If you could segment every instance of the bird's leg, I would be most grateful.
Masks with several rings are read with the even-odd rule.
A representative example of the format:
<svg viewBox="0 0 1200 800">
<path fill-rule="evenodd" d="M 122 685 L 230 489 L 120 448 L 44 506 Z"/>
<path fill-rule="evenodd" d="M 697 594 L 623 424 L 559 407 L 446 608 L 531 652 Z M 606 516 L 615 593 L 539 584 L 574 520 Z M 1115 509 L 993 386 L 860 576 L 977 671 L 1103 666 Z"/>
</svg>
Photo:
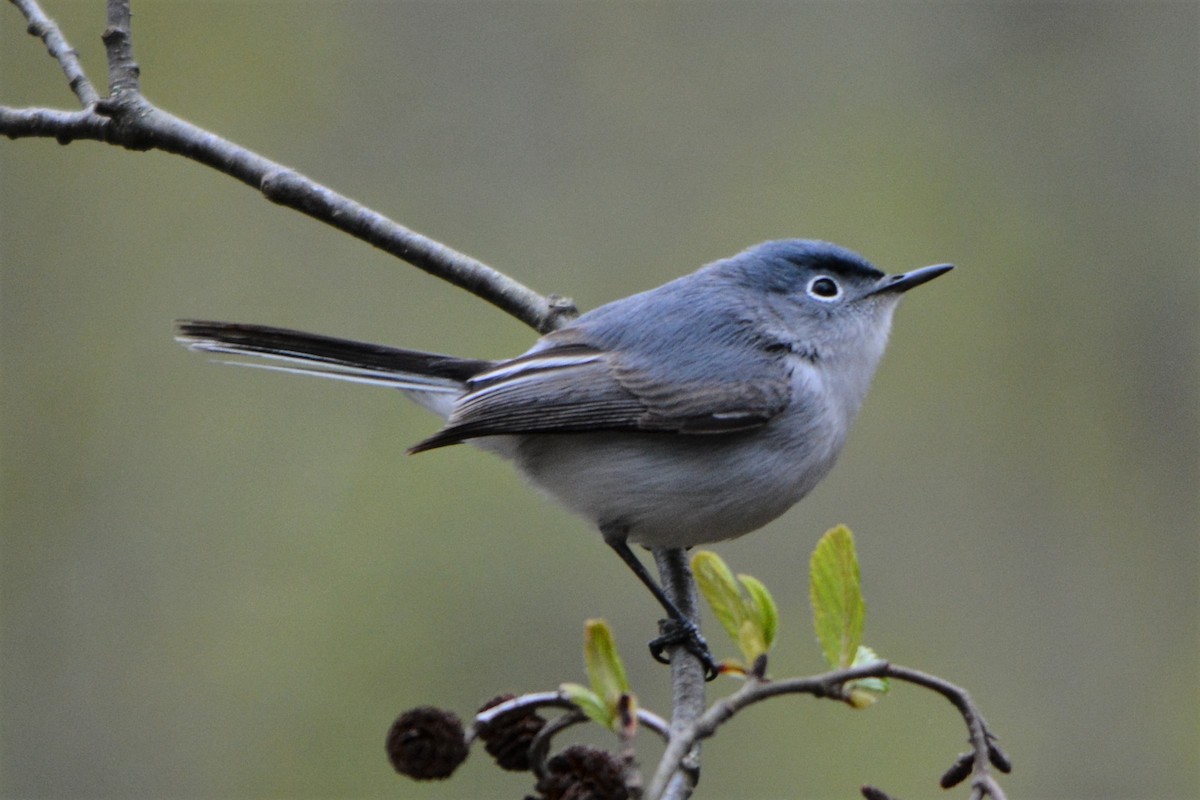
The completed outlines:
<svg viewBox="0 0 1200 800">
<path fill-rule="evenodd" d="M 670 662 L 664 653 L 667 648 L 676 645 L 681 645 L 699 659 L 705 671 L 706 680 L 713 680 L 719 673 L 714 659 L 709 648 L 696 623 L 683 614 L 629 547 L 624 529 L 613 529 L 606 526 L 601 528 L 606 542 L 626 564 L 649 590 L 670 617 L 660 623 L 661 635 L 649 643 L 650 653 L 655 660 L 665 664 Z"/>
</svg>

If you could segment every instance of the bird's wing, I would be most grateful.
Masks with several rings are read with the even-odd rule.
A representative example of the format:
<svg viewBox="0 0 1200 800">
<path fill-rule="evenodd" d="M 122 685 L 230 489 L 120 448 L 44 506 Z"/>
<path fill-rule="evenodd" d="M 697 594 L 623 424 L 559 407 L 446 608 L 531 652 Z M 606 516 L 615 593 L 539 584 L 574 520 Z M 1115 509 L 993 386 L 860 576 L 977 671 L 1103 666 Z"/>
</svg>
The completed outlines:
<svg viewBox="0 0 1200 800">
<path fill-rule="evenodd" d="M 718 381 L 683 370 L 664 369 L 660 361 L 654 369 L 589 343 L 571 331 L 564 330 L 546 337 L 539 348 L 473 376 L 444 429 L 409 450 L 418 452 L 482 436 L 505 434 L 617 431 L 667 432 L 681 434 L 713 434 L 747 430 L 764 425 L 786 407 L 790 397 L 790 371 L 781 355 L 764 351 L 749 354 L 740 349 L 741 364 L 734 377 Z"/>
</svg>

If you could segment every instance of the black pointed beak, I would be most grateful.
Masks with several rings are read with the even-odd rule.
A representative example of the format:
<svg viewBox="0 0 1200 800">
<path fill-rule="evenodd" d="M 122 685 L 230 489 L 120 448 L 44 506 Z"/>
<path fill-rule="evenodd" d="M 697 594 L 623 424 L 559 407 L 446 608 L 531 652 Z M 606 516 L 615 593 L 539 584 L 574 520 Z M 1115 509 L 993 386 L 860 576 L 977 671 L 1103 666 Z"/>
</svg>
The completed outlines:
<svg viewBox="0 0 1200 800">
<path fill-rule="evenodd" d="M 900 274 L 888 275 L 882 278 L 874 289 L 870 291 L 868 295 L 887 293 L 901 293 L 927 282 L 953 269 L 953 264 L 940 264 L 921 268 Z"/>
</svg>

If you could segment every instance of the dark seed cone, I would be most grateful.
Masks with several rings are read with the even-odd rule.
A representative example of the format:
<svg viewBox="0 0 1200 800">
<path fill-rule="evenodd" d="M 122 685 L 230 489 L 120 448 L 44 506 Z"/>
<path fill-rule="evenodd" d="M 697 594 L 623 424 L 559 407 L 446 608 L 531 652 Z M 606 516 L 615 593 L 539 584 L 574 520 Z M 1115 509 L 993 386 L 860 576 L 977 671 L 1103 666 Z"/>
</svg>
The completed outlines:
<svg viewBox="0 0 1200 800">
<path fill-rule="evenodd" d="M 896 800 L 888 794 L 873 786 L 866 785 L 861 787 L 860 792 L 866 800 Z"/>
<path fill-rule="evenodd" d="M 437 780 L 449 777 L 468 755 L 464 729 L 458 717 L 452 712 L 432 707 L 418 707 L 405 712 L 396 719 L 388 732 L 386 746 L 389 760 L 397 772 L 416 780 Z"/>
<path fill-rule="evenodd" d="M 613 755 L 604 750 L 582 745 L 573 745 L 547 761 L 545 776 L 539 780 L 535 788 L 540 794 L 541 800 L 627 800 L 628 794 L 623 778 L 621 765 Z"/>
<path fill-rule="evenodd" d="M 524 711 L 501 716 L 489 724 L 476 727 L 478 736 L 485 744 L 485 749 L 502 769 L 513 771 L 526 771 L 530 770 L 529 748 L 534 738 L 547 722 L 544 718 L 532 711 Z M 504 694 L 496 697 L 484 704 L 478 711 L 481 712 L 513 699 L 516 695 Z"/>
<path fill-rule="evenodd" d="M 991 739 L 990 733 L 989 735 L 988 746 L 988 754 L 990 763 L 1001 772 L 1007 774 L 1011 772 L 1012 766 L 1011 762 L 1008 757 L 995 741 Z"/>
<path fill-rule="evenodd" d="M 940 780 L 940 786 L 944 789 L 948 789 L 958 785 L 972 773 L 974 766 L 974 753 L 963 753 L 956 761 L 942 776 Z"/>
</svg>

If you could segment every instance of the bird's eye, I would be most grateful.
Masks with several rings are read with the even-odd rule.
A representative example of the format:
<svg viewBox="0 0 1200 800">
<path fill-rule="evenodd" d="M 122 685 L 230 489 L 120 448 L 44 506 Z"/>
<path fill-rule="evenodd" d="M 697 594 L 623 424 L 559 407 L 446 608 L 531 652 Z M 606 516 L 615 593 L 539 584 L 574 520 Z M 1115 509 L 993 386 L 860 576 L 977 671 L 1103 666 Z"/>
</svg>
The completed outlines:
<svg viewBox="0 0 1200 800">
<path fill-rule="evenodd" d="M 823 301 L 829 301 L 837 299 L 841 294 L 841 288 L 835 280 L 827 276 L 819 276 L 810 281 L 807 288 L 807 293 L 815 299 Z"/>
</svg>

